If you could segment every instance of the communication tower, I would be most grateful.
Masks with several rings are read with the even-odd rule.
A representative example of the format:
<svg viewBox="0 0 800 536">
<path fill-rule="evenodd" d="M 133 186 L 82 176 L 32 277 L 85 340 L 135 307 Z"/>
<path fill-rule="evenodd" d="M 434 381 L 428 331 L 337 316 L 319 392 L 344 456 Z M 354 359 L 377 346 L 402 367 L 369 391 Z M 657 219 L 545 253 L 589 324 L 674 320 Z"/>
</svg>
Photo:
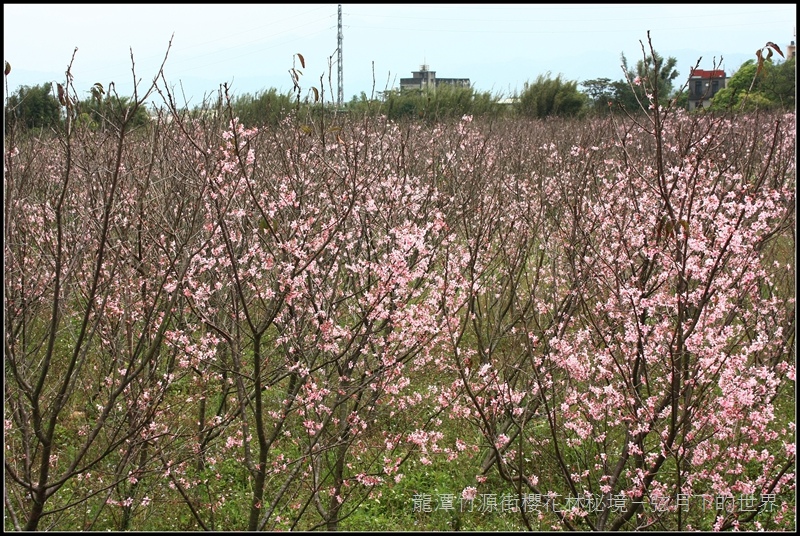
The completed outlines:
<svg viewBox="0 0 800 536">
<path fill-rule="evenodd" d="M 342 5 L 338 3 L 338 44 L 337 48 L 338 56 L 337 54 L 338 77 L 338 89 L 337 106 L 342 108 L 344 99 L 343 76 L 343 38 L 342 15 Z"/>
</svg>

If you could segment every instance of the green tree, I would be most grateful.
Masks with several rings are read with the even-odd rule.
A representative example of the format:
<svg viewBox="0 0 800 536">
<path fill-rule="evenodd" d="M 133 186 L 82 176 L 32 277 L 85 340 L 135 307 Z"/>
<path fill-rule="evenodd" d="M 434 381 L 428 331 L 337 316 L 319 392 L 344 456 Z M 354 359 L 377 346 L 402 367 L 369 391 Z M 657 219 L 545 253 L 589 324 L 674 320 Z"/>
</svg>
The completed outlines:
<svg viewBox="0 0 800 536">
<path fill-rule="evenodd" d="M 426 96 L 422 90 L 388 90 L 383 93 L 384 103 L 384 111 L 387 117 L 392 120 L 421 118 L 424 114 L 425 102 L 430 98 L 430 94 Z"/>
<path fill-rule="evenodd" d="M 721 89 L 712 100 L 711 110 L 731 110 L 778 109 L 794 109 L 796 81 L 795 58 L 790 60 L 776 64 L 769 60 L 763 62 L 763 69 L 759 72 L 756 60 L 747 60 L 728 80 L 725 88 Z"/>
<path fill-rule="evenodd" d="M 604 114 L 608 112 L 609 108 L 609 104 L 615 100 L 615 88 L 610 78 L 599 78 L 584 81 L 581 84 L 585 89 L 584 93 L 589 97 L 591 109 L 596 113 Z"/>
<path fill-rule="evenodd" d="M 27 129 L 36 128 L 48 128 L 58 126 L 61 120 L 61 107 L 58 100 L 53 94 L 51 83 L 34 86 L 20 86 L 15 93 L 9 96 L 6 102 L 5 114 L 6 118 L 6 129 L 11 128 L 13 122 Z"/>
<path fill-rule="evenodd" d="M 587 101 L 587 97 L 577 89 L 577 81 L 566 81 L 562 79 L 560 74 L 554 78 L 550 78 L 550 72 L 545 75 L 539 75 L 534 83 L 525 83 L 523 91 L 518 97 L 517 110 L 521 116 L 533 118 L 542 118 L 550 116 L 571 117 L 577 116 L 583 111 Z"/>
<path fill-rule="evenodd" d="M 671 57 L 664 59 L 659 53 L 655 52 L 636 63 L 635 69 L 630 69 L 627 58 L 623 52 L 621 56 L 622 68 L 626 74 L 626 78 L 614 83 L 615 93 L 615 102 L 630 111 L 640 109 L 640 104 L 646 107 L 649 101 L 648 94 L 658 98 L 661 104 L 666 104 L 668 99 L 672 97 L 674 92 L 673 82 L 680 74 L 675 68 L 678 59 Z"/>
<path fill-rule="evenodd" d="M 279 94 L 276 89 L 272 88 L 252 95 L 247 93 L 236 97 L 232 104 L 233 112 L 242 122 L 245 126 L 252 127 L 268 125 L 275 125 L 291 111 L 296 107 L 291 94 Z"/>
<path fill-rule="evenodd" d="M 377 115 L 377 110 L 381 108 L 381 101 L 375 98 L 369 98 L 366 93 L 362 91 L 358 96 L 354 95 L 350 101 L 346 104 L 346 108 L 350 114 L 361 117 L 364 116 L 372 116 Z"/>
<path fill-rule="evenodd" d="M 761 87 L 762 93 L 770 100 L 778 104 L 782 109 L 789 110 L 795 109 L 796 103 L 796 62 L 795 58 L 791 58 L 786 61 L 780 62 L 768 67 L 767 68 L 767 74 Z"/>
<path fill-rule="evenodd" d="M 730 110 L 739 108 L 742 100 L 750 91 L 751 85 L 755 87 L 754 83 L 756 76 L 757 67 L 754 60 L 747 60 L 727 81 L 725 87 L 718 91 L 712 100 L 711 107 L 712 110 Z"/>
<path fill-rule="evenodd" d="M 80 122 L 89 125 L 94 128 L 112 126 L 118 128 L 124 123 L 131 127 L 139 127 L 149 123 L 149 117 L 146 108 L 142 106 L 133 107 L 133 99 L 113 94 L 103 97 L 101 92 L 97 92 L 98 83 L 93 88 L 91 97 L 80 102 L 78 108 Z"/>
<path fill-rule="evenodd" d="M 405 119 L 423 119 L 427 121 L 441 121 L 469 115 L 499 117 L 503 112 L 502 105 L 488 93 L 477 93 L 473 88 L 442 85 L 434 89 L 430 88 L 422 90 L 393 90 L 385 92 L 383 106 L 379 110 L 392 120 Z"/>
</svg>

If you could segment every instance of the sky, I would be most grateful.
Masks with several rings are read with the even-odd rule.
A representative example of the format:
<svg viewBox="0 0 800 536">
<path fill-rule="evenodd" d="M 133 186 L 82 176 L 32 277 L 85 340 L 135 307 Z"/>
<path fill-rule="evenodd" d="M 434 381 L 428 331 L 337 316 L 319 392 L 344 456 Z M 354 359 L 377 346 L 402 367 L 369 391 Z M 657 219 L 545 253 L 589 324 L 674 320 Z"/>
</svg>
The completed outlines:
<svg viewBox="0 0 800 536">
<path fill-rule="evenodd" d="M 474 89 L 500 97 L 511 97 L 542 75 L 580 83 L 595 78 L 623 79 L 620 56 L 624 54 L 632 66 L 642 58 L 642 43 L 649 52 L 648 31 L 654 49 L 663 57 L 676 57 L 681 85 L 700 58 L 700 69 L 723 68 L 730 76 L 770 40 L 784 50 L 795 38 L 796 4 L 4 4 L 4 59 L 11 67 L 4 90 L 13 93 L 18 87 L 65 81 L 68 65 L 79 97 L 86 98 L 93 83 L 113 84 L 120 96 L 148 90 L 162 63 L 165 82 L 179 97 L 179 105 L 197 106 L 206 98 L 215 100 L 222 84 L 227 84 L 232 95 L 256 94 L 273 88 L 284 94 L 293 91 L 290 69 L 298 69 L 303 96 L 316 86 L 326 101 L 335 101 L 339 91 L 338 5 L 342 12 L 342 91 L 345 102 L 363 94 L 375 98 L 384 90 L 398 88 L 400 81 L 424 64 L 440 78 L 469 78 Z M 156 93 L 151 102 L 162 102 Z"/>
</svg>

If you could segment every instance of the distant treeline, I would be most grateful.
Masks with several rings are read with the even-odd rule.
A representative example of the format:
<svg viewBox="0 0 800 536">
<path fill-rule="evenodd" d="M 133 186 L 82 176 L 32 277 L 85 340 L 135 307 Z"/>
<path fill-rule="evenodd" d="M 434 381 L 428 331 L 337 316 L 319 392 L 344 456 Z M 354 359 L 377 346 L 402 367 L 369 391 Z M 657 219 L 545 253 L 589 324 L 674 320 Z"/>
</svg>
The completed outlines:
<svg viewBox="0 0 800 536">
<path fill-rule="evenodd" d="M 662 105 L 687 108 L 688 100 L 687 83 L 680 87 L 674 85 L 680 74 L 675 68 L 676 58 L 664 59 L 655 53 L 655 60 L 650 56 L 628 70 L 626 59 L 622 57 L 628 77 L 616 81 L 606 78 L 587 80 L 580 83 L 547 73 L 524 85 L 523 90 L 510 97 L 463 87 L 443 85 L 435 89 L 413 90 L 388 90 L 369 97 L 364 92 L 340 106 L 323 98 L 317 88 L 296 86 L 293 91 L 282 93 L 273 88 L 252 94 L 232 95 L 229 108 L 246 126 L 275 125 L 291 113 L 312 117 L 327 112 L 363 116 L 384 116 L 391 120 L 419 120 L 437 122 L 469 115 L 488 118 L 515 117 L 532 118 L 601 116 L 622 108 L 629 113 L 640 113 L 655 91 Z M 751 109 L 795 109 L 795 59 L 782 62 L 761 61 L 761 69 L 755 60 L 745 62 L 713 99 L 711 109 L 717 111 Z M 38 86 L 21 86 L 7 98 L 5 108 L 6 129 L 12 121 L 21 129 L 55 128 L 63 119 L 64 110 L 53 84 L 46 83 Z M 72 104 L 78 111 L 79 122 L 93 128 L 120 123 L 131 98 L 103 93 L 101 84 L 95 84 L 87 99 Z M 221 110 L 228 91 L 221 89 L 216 100 L 207 100 L 184 113 L 201 115 Z M 136 123 L 143 124 L 150 120 L 147 111 L 139 107 Z M 655 85 L 646 82 L 656 79 Z"/>
</svg>

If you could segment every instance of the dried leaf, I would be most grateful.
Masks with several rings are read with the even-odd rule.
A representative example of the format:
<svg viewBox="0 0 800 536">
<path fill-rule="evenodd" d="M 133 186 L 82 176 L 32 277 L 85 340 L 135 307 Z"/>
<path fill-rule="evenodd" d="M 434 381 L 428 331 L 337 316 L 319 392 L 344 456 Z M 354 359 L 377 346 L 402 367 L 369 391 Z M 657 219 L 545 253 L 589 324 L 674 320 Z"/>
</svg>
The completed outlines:
<svg viewBox="0 0 800 536">
<path fill-rule="evenodd" d="M 11 67 L 9 62 L 7 60 L 5 63 L 5 69 L 4 73 L 6 76 L 10 74 L 11 70 Z"/>
<path fill-rule="evenodd" d="M 314 102 L 318 102 L 319 100 L 319 92 L 317 88 L 312 86 L 311 89 L 313 90 L 315 97 Z"/>
<path fill-rule="evenodd" d="M 760 49 L 756 51 L 756 55 L 758 59 L 757 64 L 756 76 L 757 78 L 762 71 L 764 67 L 764 59 L 762 55 L 762 49 Z"/>
<path fill-rule="evenodd" d="M 297 53 L 297 55 L 300 61 L 302 67 L 305 68 L 305 61 L 303 55 L 299 53 Z"/>
<path fill-rule="evenodd" d="M 773 49 L 783 58 L 786 58 L 778 45 L 772 42 L 767 42 L 766 47 L 769 47 Z"/>
<path fill-rule="evenodd" d="M 660 242 L 662 238 L 666 239 L 671 238 L 675 236 L 674 224 L 669 218 L 669 217 L 665 215 L 658 221 L 656 227 L 655 231 L 656 235 L 656 242 Z"/>
<path fill-rule="evenodd" d="M 64 87 L 59 83 L 57 83 L 58 97 L 58 99 L 61 105 L 66 106 L 65 93 Z"/>
<path fill-rule="evenodd" d="M 93 98 L 98 101 L 101 101 L 103 96 L 105 92 L 103 86 L 99 83 L 95 83 L 90 90 Z"/>
</svg>

